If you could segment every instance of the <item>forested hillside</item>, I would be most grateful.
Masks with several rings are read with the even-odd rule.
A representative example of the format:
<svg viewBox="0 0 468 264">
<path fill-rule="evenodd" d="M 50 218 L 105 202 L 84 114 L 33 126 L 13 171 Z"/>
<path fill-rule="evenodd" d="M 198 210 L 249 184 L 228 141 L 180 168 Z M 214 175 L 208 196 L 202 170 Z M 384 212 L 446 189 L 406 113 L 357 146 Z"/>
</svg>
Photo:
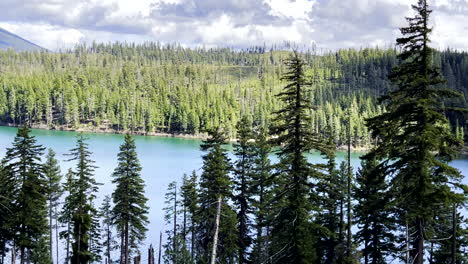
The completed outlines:
<svg viewBox="0 0 468 264">
<path fill-rule="evenodd" d="M 290 54 L 277 48 L 254 47 L 243 52 L 226 48 L 208 49 L 189 49 L 174 45 L 162 45 L 158 43 L 148 43 L 140 45 L 118 43 L 114 44 L 94 44 L 90 46 L 80 46 L 62 53 L 16 53 L 12 51 L 0 51 L 0 121 L 4 124 L 16 125 L 25 124 L 60 129 L 77 129 L 100 130 L 141 133 L 199 134 L 219 126 L 225 127 L 230 138 L 235 138 L 235 125 L 243 115 L 249 116 L 249 122 L 255 125 L 269 125 L 271 113 L 282 106 L 275 96 L 285 84 L 280 78 L 285 70 L 284 61 Z M 363 49 L 359 50 L 342 50 L 319 55 L 313 50 L 302 52 L 306 62 L 305 74 L 313 88 L 310 96 L 318 111 L 311 111 L 312 116 L 311 125 L 316 132 L 334 131 L 335 142 L 339 145 L 344 144 L 348 106 L 351 106 L 352 137 L 354 145 L 363 146 L 370 144 L 370 137 L 363 119 L 382 113 L 383 107 L 376 104 L 376 98 L 393 88 L 386 76 L 397 63 L 397 51 L 393 49 Z M 468 54 L 448 50 L 434 54 L 434 61 L 441 69 L 446 78 L 449 88 L 468 94 Z M 453 127 L 464 126 L 463 119 L 451 115 Z M 466 100 L 460 100 L 453 102 L 458 106 L 466 106 Z M 457 134 L 462 135 L 460 128 Z"/>
</svg>

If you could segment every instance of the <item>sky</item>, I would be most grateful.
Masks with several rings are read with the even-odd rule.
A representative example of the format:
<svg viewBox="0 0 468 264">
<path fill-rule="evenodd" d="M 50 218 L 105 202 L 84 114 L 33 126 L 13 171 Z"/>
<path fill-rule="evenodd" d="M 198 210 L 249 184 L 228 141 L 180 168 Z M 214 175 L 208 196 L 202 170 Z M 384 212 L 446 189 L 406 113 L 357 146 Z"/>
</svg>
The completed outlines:
<svg viewBox="0 0 468 264">
<path fill-rule="evenodd" d="M 313 45 L 321 49 L 334 50 L 341 48 L 387 47 L 392 45 L 399 34 L 398 28 L 405 25 L 404 17 L 412 14 L 410 4 L 418 0 L 0 0 L 0 27 L 18 35 L 50 50 L 72 47 L 78 43 L 126 41 L 140 43 L 147 41 L 159 41 L 163 43 L 177 43 L 189 47 L 222 47 L 245 48 L 254 45 L 264 45 L 281 44 L 286 41 L 307 47 Z M 464 50 L 468 50 L 468 0 L 428 0 L 434 10 L 431 21 L 434 31 L 432 35 L 433 47 L 441 49 L 450 48 Z"/>
</svg>

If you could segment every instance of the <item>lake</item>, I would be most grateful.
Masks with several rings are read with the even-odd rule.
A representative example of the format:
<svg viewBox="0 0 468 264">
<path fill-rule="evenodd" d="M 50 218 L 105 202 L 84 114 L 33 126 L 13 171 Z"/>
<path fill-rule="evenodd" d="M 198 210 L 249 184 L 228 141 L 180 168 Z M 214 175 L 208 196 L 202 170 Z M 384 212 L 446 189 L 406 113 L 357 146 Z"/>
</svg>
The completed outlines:
<svg viewBox="0 0 468 264">
<path fill-rule="evenodd" d="M 168 184 L 172 181 L 180 181 L 184 173 L 189 174 L 194 170 L 200 175 L 201 171 L 202 161 L 201 157 L 202 153 L 198 148 L 202 140 L 194 139 L 163 137 L 135 136 L 137 150 L 142 168 L 142 177 L 146 184 L 146 196 L 148 197 L 150 210 L 149 215 L 150 224 L 148 228 L 147 239 L 141 248 L 145 256 L 146 249 L 150 244 L 157 245 L 159 241 L 159 232 L 164 229 L 164 225 L 162 209 L 164 205 L 164 196 Z M 120 145 L 123 141 L 123 135 L 108 134 L 84 133 L 88 140 L 93 159 L 98 167 L 96 171 L 96 180 L 104 185 L 100 186 L 98 197 L 100 202 L 103 197 L 112 193 L 114 186 L 111 182 L 111 175 L 117 164 L 117 155 Z M 63 174 L 74 164 L 66 161 L 66 153 L 75 146 L 77 132 L 44 130 L 33 129 L 32 133 L 41 145 L 48 148 L 52 148 L 57 154 Z M 4 156 L 6 147 L 10 147 L 18 129 L 10 127 L 0 127 L 0 157 Z M 454 161 L 453 165 L 462 171 L 465 176 L 468 172 L 468 157 L 463 157 L 459 160 Z M 354 168 L 358 167 L 360 153 L 353 153 L 351 159 Z M 337 155 L 338 164 L 345 159 L 346 153 L 340 151 Z M 309 158 L 313 161 L 322 160 L 318 154 L 311 154 Z M 466 176 L 463 182 L 468 183 L 468 179 Z"/>
</svg>

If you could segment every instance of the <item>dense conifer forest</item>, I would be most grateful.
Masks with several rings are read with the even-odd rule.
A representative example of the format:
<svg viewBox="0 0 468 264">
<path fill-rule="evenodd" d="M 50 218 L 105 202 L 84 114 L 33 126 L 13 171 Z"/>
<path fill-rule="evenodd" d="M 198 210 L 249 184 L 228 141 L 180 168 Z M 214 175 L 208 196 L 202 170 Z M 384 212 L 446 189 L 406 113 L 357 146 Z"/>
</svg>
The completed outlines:
<svg viewBox="0 0 468 264">
<path fill-rule="evenodd" d="M 343 50 L 319 55 L 312 50 L 287 52 L 259 47 L 240 52 L 229 49 L 192 50 L 175 46 L 118 44 L 82 46 L 66 53 L 27 53 L 1 52 L 0 116 L 3 122 L 19 126 L 17 134 L 0 163 L 0 263 L 70 263 L 75 264 L 106 263 L 236 264 L 312 264 L 395 263 L 468 264 L 468 222 L 461 212 L 466 209 L 468 187 L 462 183 L 463 174 L 450 165 L 463 148 L 466 106 L 465 96 L 468 92 L 468 54 L 448 50 L 441 52 L 430 49 L 430 8 L 425 0 L 419 0 L 413 7 L 415 14 L 401 30 L 396 49 Z M 200 145 L 203 165 L 166 187 L 164 215 L 166 230 L 158 248 L 142 248 L 148 228 L 156 228 L 147 220 L 151 202 L 144 195 L 145 184 L 135 142 L 130 133 L 166 132 L 208 135 Z M 78 135 L 75 146 L 65 155 L 72 166 L 63 176 L 55 152 L 41 145 L 27 127 L 40 124 L 52 128 L 98 127 L 127 133 L 116 157 L 117 165 L 112 175 L 113 193 L 96 204 L 99 188 L 91 149 L 85 136 Z M 370 147 L 357 171 L 351 167 L 350 154 L 352 145 Z M 336 151 L 339 146 L 347 146 L 348 159 L 337 165 Z M 306 155 L 312 151 L 321 152 L 323 163 L 311 162 Z M 227 146 L 230 139 L 235 139 L 230 157 Z M 58 246 L 64 252 L 65 260 L 58 259 Z"/>
<path fill-rule="evenodd" d="M 158 43 L 134 44 L 119 43 L 109 44 L 82 45 L 62 53 L 47 53 L 0 51 L 0 120 L 3 124 L 18 125 L 26 124 L 46 128 L 66 129 L 105 130 L 145 134 L 160 133 L 199 135 L 219 126 L 225 128 L 228 138 L 236 138 L 236 123 L 245 115 L 252 125 L 268 125 L 271 121 L 273 112 L 281 108 L 282 104 L 275 96 L 285 86 L 281 78 L 286 70 L 284 62 L 291 54 L 277 47 L 255 47 L 245 50 L 236 50 L 225 48 L 203 49 L 190 49 L 175 45 L 163 45 Z M 385 107 L 377 103 L 376 99 L 394 87 L 387 77 L 398 62 L 397 57 L 400 48 L 384 49 L 374 48 L 355 50 L 342 50 L 320 54 L 312 48 L 300 52 L 306 63 L 305 74 L 307 81 L 313 84 L 310 97 L 317 109 L 311 112 L 311 128 L 316 132 L 324 134 L 328 127 L 332 127 L 335 144 L 342 145 L 346 142 L 346 115 L 349 108 L 351 112 L 353 145 L 366 147 L 372 142 L 364 119 L 383 113 Z M 434 64 L 441 68 L 449 88 L 468 95 L 468 55 L 464 52 L 447 50 L 433 53 Z M 454 114 L 451 118 L 453 130 L 463 137 L 464 118 Z M 464 97 L 446 102 L 455 106 L 466 106 L 467 102 Z"/>
</svg>

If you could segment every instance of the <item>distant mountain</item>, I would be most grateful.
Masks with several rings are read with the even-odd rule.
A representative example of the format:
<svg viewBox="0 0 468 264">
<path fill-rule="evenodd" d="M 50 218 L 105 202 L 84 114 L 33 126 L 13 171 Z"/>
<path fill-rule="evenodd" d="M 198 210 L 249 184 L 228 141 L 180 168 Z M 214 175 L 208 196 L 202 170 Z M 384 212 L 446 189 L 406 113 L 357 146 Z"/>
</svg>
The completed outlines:
<svg viewBox="0 0 468 264">
<path fill-rule="evenodd" d="M 47 50 L 43 48 L 14 34 L 1 28 L 0 29 L 0 49 L 12 49 L 19 52 L 22 51 L 36 51 Z"/>
</svg>

